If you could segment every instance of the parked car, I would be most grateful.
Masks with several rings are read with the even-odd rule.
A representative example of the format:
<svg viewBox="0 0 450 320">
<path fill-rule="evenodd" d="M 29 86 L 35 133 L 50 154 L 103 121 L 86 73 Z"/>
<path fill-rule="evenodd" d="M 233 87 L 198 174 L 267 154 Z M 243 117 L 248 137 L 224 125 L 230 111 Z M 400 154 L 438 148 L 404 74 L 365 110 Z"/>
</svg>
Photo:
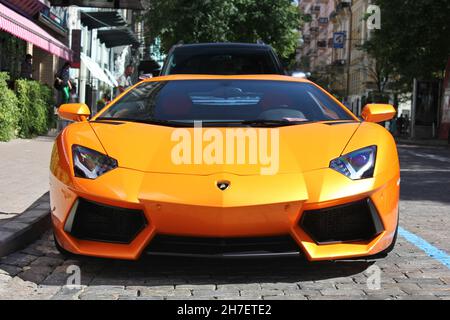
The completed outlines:
<svg viewBox="0 0 450 320">
<path fill-rule="evenodd" d="M 389 131 L 375 123 L 390 120 L 396 112 L 391 105 L 373 104 L 365 106 L 361 120 L 323 89 L 306 79 L 277 75 L 171 75 L 148 79 L 134 86 L 91 119 L 89 108 L 83 104 L 66 104 L 59 107 L 59 115 L 65 119 L 77 121 L 66 128 L 56 139 L 50 167 L 50 186 L 51 212 L 56 245 L 60 252 L 120 259 L 137 259 L 143 254 L 226 257 L 303 255 L 312 261 L 365 257 L 389 252 L 395 246 L 398 224 L 400 169 L 395 141 Z M 255 159 L 245 162 L 246 154 Z M 205 131 L 199 133 L 198 122 Z"/>
<path fill-rule="evenodd" d="M 221 75 L 260 74 L 277 74 L 284 75 L 285 71 L 277 55 L 271 46 L 264 44 L 234 43 L 201 43 L 199 44 L 184 44 L 174 46 L 170 51 L 162 68 L 161 75 L 180 74 L 198 74 Z"/>
</svg>

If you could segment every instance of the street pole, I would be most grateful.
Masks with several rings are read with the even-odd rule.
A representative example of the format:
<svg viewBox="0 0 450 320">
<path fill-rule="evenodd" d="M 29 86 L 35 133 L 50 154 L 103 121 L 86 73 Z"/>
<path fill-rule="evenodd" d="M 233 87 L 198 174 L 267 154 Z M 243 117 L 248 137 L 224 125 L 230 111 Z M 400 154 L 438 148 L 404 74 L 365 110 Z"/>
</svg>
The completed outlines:
<svg viewBox="0 0 450 320">
<path fill-rule="evenodd" d="M 414 78 L 413 85 L 413 97 L 411 109 L 411 113 L 410 132 L 410 138 L 413 139 L 415 138 L 415 118 L 417 99 L 417 80 L 418 79 Z"/>
<path fill-rule="evenodd" d="M 348 8 L 349 8 L 349 16 L 350 14 L 349 21 L 348 42 L 348 46 L 347 71 L 347 86 L 346 90 L 347 102 L 350 107 L 350 98 L 349 100 L 350 94 L 350 75 L 351 61 L 352 53 L 351 55 L 352 49 L 352 15 L 353 17 L 352 10 L 352 4 L 350 4 Z M 353 107 L 352 109 L 351 107 L 352 111 L 353 113 Z"/>
</svg>

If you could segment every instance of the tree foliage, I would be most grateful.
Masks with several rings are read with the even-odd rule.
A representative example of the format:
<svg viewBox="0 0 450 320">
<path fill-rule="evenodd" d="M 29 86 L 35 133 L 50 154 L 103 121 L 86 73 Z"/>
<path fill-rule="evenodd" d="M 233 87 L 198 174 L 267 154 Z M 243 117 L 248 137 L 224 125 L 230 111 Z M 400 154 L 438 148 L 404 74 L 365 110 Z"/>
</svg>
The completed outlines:
<svg viewBox="0 0 450 320">
<path fill-rule="evenodd" d="M 53 106 L 49 104 L 51 99 L 51 92 L 48 87 L 45 86 L 36 81 L 22 80 L 16 80 L 16 89 L 18 101 L 18 106 L 20 111 L 19 124 L 19 137 L 24 138 L 30 138 L 34 136 L 47 133 L 49 128 L 52 111 Z"/>
<path fill-rule="evenodd" d="M 17 99 L 13 91 L 8 88 L 9 75 L 4 72 L 0 72 L 0 141 L 7 141 L 15 137 L 17 125 L 19 120 L 19 116 L 18 103 Z"/>
<path fill-rule="evenodd" d="M 394 89 L 398 91 L 410 91 L 413 78 L 425 79 L 442 78 L 450 52 L 450 0 L 403 0 L 399 1 L 385 0 L 376 0 L 374 3 L 381 7 L 381 29 L 374 31 L 371 38 L 363 47 L 368 53 L 377 60 L 377 72 L 383 76 L 393 76 Z"/>
<path fill-rule="evenodd" d="M 281 57 L 286 58 L 292 57 L 297 46 L 298 38 L 298 29 L 300 25 L 300 15 L 298 7 L 294 6 L 290 0 L 158 0 L 152 0 L 147 15 L 148 36 L 151 43 L 157 38 L 161 39 L 162 49 L 166 54 L 171 46 L 181 41 L 185 43 L 212 42 L 247 42 L 254 43 L 259 39 L 271 45 Z"/>
</svg>

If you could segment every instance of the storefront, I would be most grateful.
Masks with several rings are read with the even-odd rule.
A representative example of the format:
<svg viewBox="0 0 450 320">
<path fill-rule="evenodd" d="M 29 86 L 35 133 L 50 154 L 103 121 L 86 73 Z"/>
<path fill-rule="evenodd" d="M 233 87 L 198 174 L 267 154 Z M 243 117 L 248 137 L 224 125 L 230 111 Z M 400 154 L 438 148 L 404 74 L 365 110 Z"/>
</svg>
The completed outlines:
<svg viewBox="0 0 450 320">
<path fill-rule="evenodd" d="M 23 60 L 26 53 L 33 55 L 33 78 L 40 81 L 48 84 L 52 83 L 55 69 L 58 67 L 59 60 L 72 61 L 72 52 L 66 45 L 35 22 L 33 17 L 38 17 L 40 12 L 46 8 L 40 0 L 23 0 L 14 2 L 13 6 L 11 1 L 1 1 L 0 7 L 0 70 L 10 72 L 12 79 L 17 78 L 20 73 L 20 65 Z"/>
<path fill-rule="evenodd" d="M 18 78 L 20 74 L 20 68 L 23 58 L 27 51 L 27 42 L 24 41 L 8 33 L 0 31 L 0 72 L 8 72 L 13 79 Z"/>
</svg>

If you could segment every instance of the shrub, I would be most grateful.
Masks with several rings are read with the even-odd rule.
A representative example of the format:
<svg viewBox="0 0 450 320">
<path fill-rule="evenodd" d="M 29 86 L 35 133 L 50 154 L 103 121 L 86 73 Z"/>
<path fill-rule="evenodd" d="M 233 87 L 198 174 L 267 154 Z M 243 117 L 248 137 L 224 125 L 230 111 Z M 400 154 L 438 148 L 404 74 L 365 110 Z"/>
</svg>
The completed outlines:
<svg viewBox="0 0 450 320">
<path fill-rule="evenodd" d="M 46 104 L 47 112 L 47 127 L 48 129 L 53 128 L 55 128 L 57 123 L 57 118 L 54 111 L 54 107 L 56 103 L 54 97 L 53 93 L 53 89 L 47 85 L 41 84 L 41 91 L 42 97 Z"/>
<path fill-rule="evenodd" d="M 35 81 L 23 80 L 16 80 L 16 89 L 18 101 L 18 105 L 20 110 L 19 125 L 19 136 L 22 138 L 30 138 L 34 136 L 47 133 L 49 126 L 49 121 L 50 105 L 49 107 L 50 94 L 45 86 Z"/>
<path fill-rule="evenodd" d="M 17 99 L 13 91 L 8 88 L 9 75 L 4 72 L 0 72 L 0 141 L 8 141 L 16 136 L 16 130 L 19 116 L 18 103 Z"/>
</svg>

